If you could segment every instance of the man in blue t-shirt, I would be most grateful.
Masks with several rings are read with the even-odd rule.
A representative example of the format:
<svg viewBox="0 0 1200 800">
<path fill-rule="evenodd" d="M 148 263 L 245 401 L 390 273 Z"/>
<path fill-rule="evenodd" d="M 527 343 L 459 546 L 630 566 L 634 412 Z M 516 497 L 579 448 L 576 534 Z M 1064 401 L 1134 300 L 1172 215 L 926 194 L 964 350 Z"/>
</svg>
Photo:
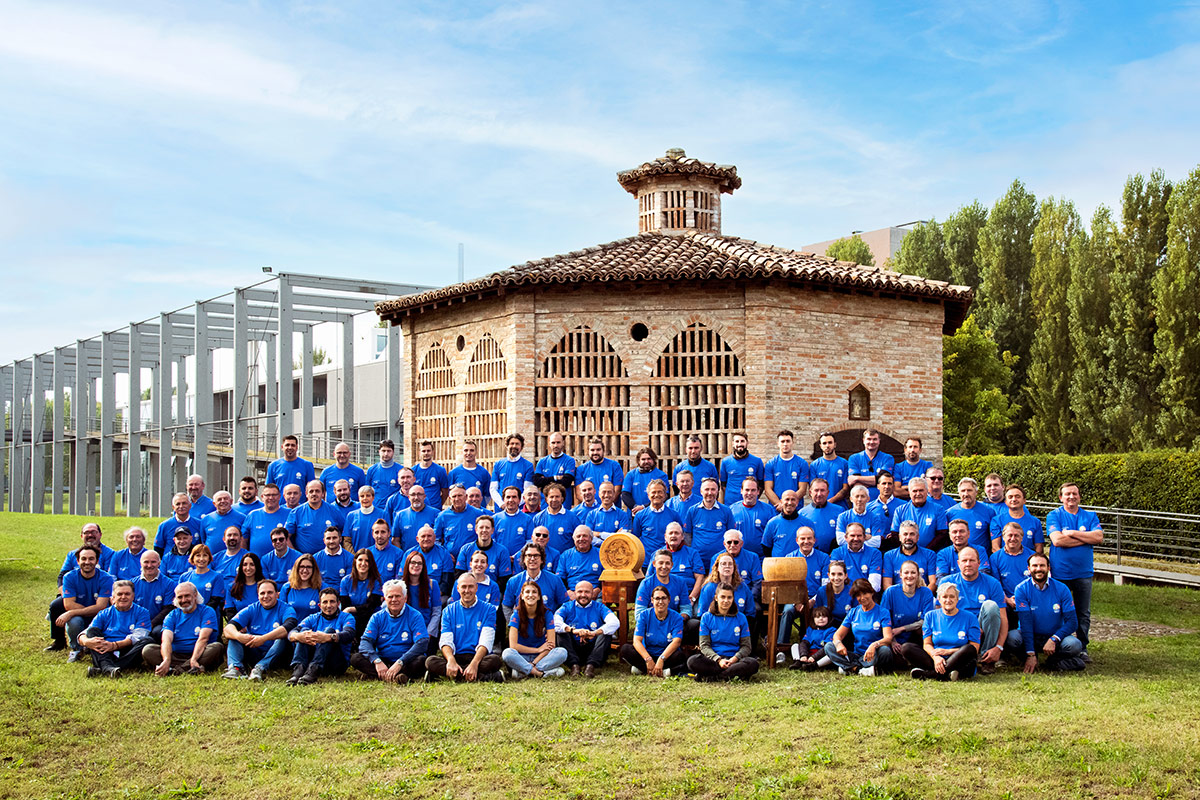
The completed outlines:
<svg viewBox="0 0 1200 800">
<path fill-rule="evenodd" d="M 273 484 L 265 484 L 260 491 L 261 507 L 250 511 L 246 516 L 242 526 L 242 534 L 247 549 L 261 558 L 272 550 L 271 532 L 277 528 L 285 526 L 290 510 L 280 507 L 281 492 L 279 488 Z"/>
<path fill-rule="evenodd" d="M 365 474 L 366 484 L 371 486 L 375 491 L 376 502 L 386 506 L 387 501 L 400 489 L 400 471 L 402 466 L 393 460 L 395 451 L 394 442 L 390 439 L 385 439 L 378 445 L 379 461 L 368 469 Z M 432 461 L 432 445 L 430 449 Z"/>
<path fill-rule="evenodd" d="M 904 520 L 899 527 L 899 546 L 883 554 L 883 587 L 886 591 L 890 586 L 900 584 L 900 567 L 905 561 L 912 560 L 917 564 L 921 582 L 932 590 L 936 587 L 936 553 L 918 545 L 918 526 L 914 520 Z"/>
<path fill-rule="evenodd" d="M 699 554 L 706 566 L 714 556 L 723 551 L 723 545 L 725 532 L 737 526 L 727 505 L 717 502 L 720 486 L 715 478 L 705 478 L 701 484 L 702 502 L 691 507 L 684 518 L 684 530 L 691 540 L 691 545 Z"/>
<path fill-rule="evenodd" d="M 298 439 L 295 435 L 289 434 L 282 439 L 281 446 L 283 456 L 270 464 L 267 471 L 266 483 L 274 484 L 284 490 L 290 485 L 297 485 L 303 489 L 310 482 L 315 479 L 315 470 L 312 463 L 298 456 Z"/>
<path fill-rule="evenodd" d="M 392 542 L 402 550 L 408 549 L 416 545 L 416 534 L 424 525 L 434 526 L 440 512 L 427 504 L 424 487 L 414 484 L 408 492 L 410 505 L 396 513 L 391 520 Z"/>
<path fill-rule="evenodd" d="M 766 524 L 761 543 L 763 557 L 783 557 L 796 548 L 797 542 L 796 536 L 800 528 L 808 524 L 798 515 L 801 500 L 799 494 L 793 490 L 787 490 L 782 493 L 780 513 L 770 519 Z"/>
<path fill-rule="evenodd" d="M 994 513 L 990 507 L 977 501 L 977 483 L 972 477 L 963 477 L 958 484 L 960 501 L 946 511 L 947 520 L 962 519 L 968 523 L 970 543 L 983 549 L 984 554 L 991 552 L 991 525 Z"/>
<path fill-rule="evenodd" d="M 257 590 L 258 601 L 238 611 L 224 629 L 227 646 L 228 669 L 222 677 L 232 679 L 247 677 L 246 667 L 251 667 L 249 679 L 262 682 L 270 668 L 286 661 L 288 649 L 288 634 L 298 623 L 297 613 L 292 607 L 280 602 L 277 585 L 271 578 L 258 581 Z"/>
<path fill-rule="evenodd" d="M 836 521 L 845 508 L 828 501 L 829 485 L 824 477 L 814 477 L 810 483 L 810 503 L 798 512 L 805 525 L 812 528 L 816 536 L 816 545 L 822 552 L 829 553 L 836 545 Z"/>
<path fill-rule="evenodd" d="M 480 516 L 481 512 L 466 503 L 466 491 L 461 487 L 455 486 L 448 492 L 449 506 L 438 514 L 433 527 L 437 538 L 452 554 L 456 554 L 466 543 L 475 539 L 474 521 Z"/>
<path fill-rule="evenodd" d="M 995 515 L 1006 509 L 1005 495 L 1006 497 L 1006 490 L 1003 478 L 997 473 L 993 472 L 984 477 L 984 497 L 979 501 L 984 505 L 990 508 Z"/>
<path fill-rule="evenodd" d="M 846 502 L 850 486 L 847 482 L 849 474 L 849 466 L 847 460 L 836 454 L 836 438 L 832 432 L 822 432 L 819 438 L 819 444 L 822 454 L 810 463 L 810 481 L 820 477 L 826 482 L 828 502 L 845 510 L 848 506 Z"/>
<path fill-rule="evenodd" d="M 324 485 L 319 481 L 314 479 L 308 483 L 306 490 L 307 502 L 292 510 L 285 524 L 296 550 L 305 554 L 315 554 L 324 548 L 324 533 L 330 526 L 342 530 L 343 520 L 341 513 L 324 499 Z"/>
<path fill-rule="evenodd" d="M 1051 511 L 1047 517 L 1046 530 L 1051 542 L 1049 560 L 1053 576 L 1067 586 L 1073 598 L 1078 618 L 1078 637 L 1084 647 L 1081 656 L 1087 664 L 1091 662 L 1087 652 L 1091 617 L 1090 606 L 1094 569 L 1093 548 L 1103 542 L 1103 533 L 1098 517 L 1095 513 L 1080 506 L 1080 490 L 1074 482 L 1067 482 L 1060 489 L 1061 507 Z"/>
<path fill-rule="evenodd" d="M 141 572 L 141 558 L 147 550 L 145 546 L 146 534 L 142 528 L 135 526 L 126 530 L 124 535 L 125 549 L 114 552 L 109 560 L 109 566 L 105 571 L 109 572 L 115 580 L 134 580 Z"/>
<path fill-rule="evenodd" d="M 101 677 L 119 678 L 123 671 L 141 663 L 141 651 L 149 640 L 151 625 L 150 615 L 145 609 L 135 604 L 135 591 L 133 583 L 128 580 L 118 580 L 112 586 L 112 604 L 98 613 L 78 639 L 78 644 L 91 654 L 93 662 L 87 673 L 88 677 Z"/>
<path fill-rule="evenodd" d="M 224 648 L 213 636 L 219 636 L 217 612 L 210 606 L 199 603 L 198 591 L 193 583 L 185 582 L 177 586 L 175 592 L 175 607 L 164 620 L 161 644 L 148 644 L 142 651 L 143 661 L 159 678 L 171 674 L 199 674 L 219 666 Z"/>
<path fill-rule="evenodd" d="M 945 512 L 958 501 L 949 495 L 944 494 L 945 484 L 944 469 L 935 466 L 926 471 L 926 498 L 941 510 Z M 911 499 L 911 484 L 909 490 Z"/>
<path fill-rule="evenodd" d="M 783 508 L 782 496 L 785 491 L 795 491 L 801 498 L 807 494 L 810 477 L 810 468 L 808 462 L 793 453 L 794 437 L 792 431 L 784 429 L 777 436 L 778 455 L 770 459 L 764 466 L 765 486 L 763 494 L 765 501 L 774 507 L 777 512 L 782 512 Z"/>
<path fill-rule="evenodd" d="M 420 612 L 407 602 L 407 586 L 403 580 L 388 581 L 383 587 L 384 607 L 372 615 L 362 635 L 358 650 L 350 656 L 350 664 L 366 678 L 403 685 L 412 680 L 423 677 L 429 644 L 429 633 Z"/>
<path fill-rule="evenodd" d="M 911 436 L 906 439 L 904 450 L 904 460 L 895 463 L 891 471 L 894 483 L 896 497 L 906 501 L 911 499 L 908 492 L 908 481 L 915 477 L 926 477 L 927 473 L 933 466 L 930 462 L 921 458 L 923 444 L 921 439 L 915 436 Z"/>
<path fill-rule="evenodd" d="M 666 483 L 667 475 L 657 467 L 658 457 L 654 450 L 648 447 L 643 447 L 636 454 L 637 469 L 626 473 L 620 486 L 620 494 L 621 504 L 632 514 L 636 514 L 649 504 L 647 489 L 651 481 L 660 480 Z"/>
<path fill-rule="evenodd" d="M 491 478 L 489 471 L 477 462 L 478 448 L 476 442 L 468 440 L 463 443 L 462 454 L 463 462 L 452 469 L 449 474 L 450 483 L 461 485 L 469 491 L 474 487 L 481 492 L 484 504 L 491 504 L 490 488 Z"/>
<path fill-rule="evenodd" d="M 567 664 L 573 677 L 580 675 L 580 663 L 585 662 L 584 673 L 587 678 L 595 678 L 597 669 L 603 666 L 610 648 L 611 637 L 619 628 L 619 622 L 615 614 L 601 603 L 595 600 L 596 589 L 589 581 L 580 581 L 574 587 L 574 599 L 563 604 L 554 614 L 556 642 L 567 650 Z"/>
<path fill-rule="evenodd" d="M 565 440 L 561 433 L 555 432 L 548 437 L 549 454 L 542 458 L 534 468 L 533 483 L 544 493 L 548 485 L 553 483 L 562 487 L 565 507 L 569 509 L 572 504 L 577 465 L 573 456 L 565 452 Z"/>
<path fill-rule="evenodd" d="M 192 514 L 192 504 L 186 492 L 175 493 L 172 499 L 173 515 L 159 524 L 154 541 L 153 548 L 162 555 L 173 545 L 175 531 L 180 527 L 187 526 L 192 532 L 193 541 L 197 543 L 203 540 L 203 527 L 201 517 L 197 514 Z"/>
<path fill-rule="evenodd" d="M 603 438 L 596 436 L 590 439 L 588 445 L 588 459 L 578 466 L 576 470 L 575 491 L 575 502 L 578 503 L 584 500 L 579 490 L 581 485 L 585 481 L 590 481 L 595 488 L 604 482 L 609 482 L 615 485 L 623 485 L 624 471 L 618 462 L 606 456 L 606 449 Z"/>
<path fill-rule="evenodd" d="M 997 580 L 991 576 L 980 572 L 979 552 L 970 545 L 963 547 L 958 553 L 958 573 L 945 577 L 944 582 L 954 584 L 959 590 L 959 610 L 976 615 L 981 629 L 981 637 L 978 661 L 980 674 L 993 674 L 1002 654 L 1002 650 L 1008 634 L 1008 618 L 1004 611 L 1006 604 L 1003 588 Z"/>
<path fill-rule="evenodd" d="M 759 500 L 759 483 L 748 476 L 743 481 L 740 488 L 741 500 L 730 505 L 730 511 L 734 518 L 737 529 L 741 531 L 746 547 L 757 553 L 761 553 L 762 541 L 767 523 L 777 514 L 773 506 Z"/>
<path fill-rule="evenodd" d="M 191 513 L 198 518 L 202 518 L 215 510 L 214 502 L 204 494 L 206 486 L 204 478 L 200 475 L 194 474 L 187 478 L 185 486 L 191 505 Z"/>
<path fill-rule="evenodd" d="M 720 481 L 719 471 L 713 463 L 703 457 L 704 451 L 703 441 L 700 436 L 693 434 L 688 436 L 685 446 L 686 459 L 675 467 L 672 476 L 672 480 L 678 489 L 680 476 L 684 473 L 690 473 L 693 489 L 697 490 L 704 478 L 711 477 Z M 697 493 L 695 502 L 700 501 Z"/>
<path fill-rule="evenodd" d="M 337 590 L 327 588 L 321 590 L 317 611 L 303 618 L 287 636 L 294 647 L 294 654 L 291 660 L 292 672 L 287 685 L 310 685 L 317 682 L 322 675 L 342 675 L 353 658 L 351 653 L 356 633 L 356 624 L 353 614 L 340 608 Z"/>
<path fill-rule="evenodd" d="M 264 504 L 258 497 L 258 487 L 257 480 L 252 476 L 244 476 L 239 483 L 239 498 L 232 508 L 244 517 L 253 511 L 262 508 Z"/>
<path fill-rule="evenodd" d="M 505 445 L 507 452 L 506 457 L 496 461 L 492 470 L 490 486 L 493 507 L 497 507 L 503 503 L 503 490 L 511 486 L 516 487 L 522 496 L 526 489 L 533 486 L 533 463 L 521 456 L 526 441 L 521 433 L 513 433 L 507 437 Z"/>
<path fill-rule="evenodd" d="M 917 525 L 919 546 L 936 551 L 941 549 L 949 543 L 949 529 L 943 508 L 927 496 L 928 488 L 927 478 L 912 478 L 908 485 L 911 500 L 898 508 L 892 518 L 891 524 L 892 532 L 898 535 L 902 523 L 907 520 L 913 521 Z"/>
<path fill-rule="evenodd" d="M 419 461 L 411 466 L 414 476 L 414 485 L 420 485 L 426 490 L 426 501 L 428 505 L 440 511 L 443 507 L 444 501 L 448 498 L 451 485 L 448 473 L 443 466 L 434 461 L 434 447 L 432 441 L 422 441 L 419 445 Z"/>
<path fill-rule="evenodd" d="M 848 460 L 848 477 L 847 482 L 851 487 L 860 485 L 868 488 L 869 500 L 877 499 L 876 476 L 879 471 L 885 470 L 891 473 L 895 467 L 894 457 L 879 450 L 880 436 L 878 431 L 869 428 L 864 431 L 862 438 L 864 450 L 851 456 Z"/>
<path fill-rule="evenodd" d="M 240 535 L 241 529 L 245 519 L 243 515 L 233 510 L 233 499 L 231 493 L 223 490 L 217 492 L 213 498 L 216 510 L 206 515 L 202 519 L 203 537 L 202 541 L 215 553 L 224 546 L 225 532 L 229 527 L 237 527 Z"/>
<path fill-rule="evenodd" d="M 495 643 L 497 607 L 477 599 L 478 583 L 470 573 L 464 573 L 457 580 L 459 599 L 447 605 L 443 610 L 438 654 L 430 656 L 425 660 L 427 682 L 444 676 L 452 680 L 504 682 L 500 669 L 502 662 L 500 656 L 492 652 Z"/>
<path fill-rule="evenodd" d="M 737 432 L 732 435 L 732 453 L 720 461 L 719 478 L 723 492 L 723 502 L 728 506 L 737 500 L 743 480 L 749 477 L 754 478 L 758 483 L 760 492 L 764 485 L 765 477 L 765 469 L 762 459 L 750 453 L 748 447 L 748 436 L 743 432 Z"/>
<path fill-rule="evenodd" d="M 351 462 L 351 449 L 348 443 L 340 442 L 335 447 L 333 452 L 335 464 L 324 468 L 319 477 L 326 488 L 326 497 L 335 496 L 334 485 L 340 480 L 346 480 L 351 490 L 351 496 L 357 497 L 360 489 L 368 483 L 365 471 L 357 465 Z M 379 501 L 382 506 L 386 502 L 386 498 Z"/>
<path fill-rule="evenodd" d="M 1019 653 L 1023 652 L 1025 659 L 1023 671 L 1028 674 L 1037 670 L 1039 650 L 1047 656 L 1045 668 L 1066 671 L 1082 670 L 1086 666 L 1082 657 L 1083 645 L 1075 635 L 1078 624 L 1074 602 L 1069 590 L 1062 582 L 1049 577 L 1049 559 L 1044 554 L 1030 553 L 1027 566 L 1031 577 L 1017 585 L 1014 596 L 1019 624 L 1018 629 L 1009 633 L 1006 649 Z"/>
<path fill-rule="evenodd" d="M 53 604 L 51 618 L 53 628 L 61 630 L 55 638 L 59 641 L 65 641 L 70 647 L 68 662 L 78 661 L 83 655 L 77 639 L 97 614 L 108 607 L 112 593 L 113 580 L 111 574 L 99 569 L 100 547 L 93 544 L 83 544 L 73 553 L 78 567 L 64 575 L 61 591 L 61 605 L 64 610 L 56 615 L 52 613 L 57 610 Z M 47 650 L 63 649 L 55 641 Z"/>
</svg>

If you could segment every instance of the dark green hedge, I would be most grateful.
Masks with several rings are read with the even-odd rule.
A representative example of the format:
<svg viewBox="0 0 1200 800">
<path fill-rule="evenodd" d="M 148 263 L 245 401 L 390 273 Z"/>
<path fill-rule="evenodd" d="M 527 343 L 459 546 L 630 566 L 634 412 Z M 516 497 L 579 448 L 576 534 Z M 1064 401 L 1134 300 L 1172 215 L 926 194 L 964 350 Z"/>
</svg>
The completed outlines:
<svg viewBox="0 0 1200 800">
<path fill-rule="evenodd" d="M 992 471 L 1004 477 L 1006 484 L 1016 482 L 1025 488 L 1028 500 L 1057 502 L 1060 484 L 1071 480 L 1079 485 L 1084 505 L 1196 514 L 1200 512 L 1200 453 L 1181 450 L 1160 450 L 1143 452 L 1083 456 L 1051 455 L 1010 456 L 994 455 L 945 458 L 946 490 L 954 494 L 957 481 L 965 475 L 979 480 L 981 497 L 984 477 Z"/>
</svg>

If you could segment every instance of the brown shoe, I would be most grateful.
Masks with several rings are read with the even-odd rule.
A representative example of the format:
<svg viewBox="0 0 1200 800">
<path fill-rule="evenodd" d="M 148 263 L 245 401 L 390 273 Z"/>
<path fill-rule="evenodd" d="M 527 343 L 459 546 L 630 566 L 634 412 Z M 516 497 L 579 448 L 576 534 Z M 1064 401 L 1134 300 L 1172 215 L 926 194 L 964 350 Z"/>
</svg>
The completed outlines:
<svg viewBox="0 0 1200 800">
<path fill-rule="evenodd" d="M 594 665 L 588 663 L 585 668 L 584 673 L 585 677 L 590 678 L 596 678 L 596 671 Z"/>
<path fill-rule="evenodd" d="M 578 677 L 580 674 L 580 669 L 578 665 L 572 665 L 570 673 L 571 677 Z"/>
<path fill-rule="evenodd" d="M 980 662 L 978 665 L 978 672 L 982 675 L 993 675 L 996 671 L 996 662 Z"/>
</svg>

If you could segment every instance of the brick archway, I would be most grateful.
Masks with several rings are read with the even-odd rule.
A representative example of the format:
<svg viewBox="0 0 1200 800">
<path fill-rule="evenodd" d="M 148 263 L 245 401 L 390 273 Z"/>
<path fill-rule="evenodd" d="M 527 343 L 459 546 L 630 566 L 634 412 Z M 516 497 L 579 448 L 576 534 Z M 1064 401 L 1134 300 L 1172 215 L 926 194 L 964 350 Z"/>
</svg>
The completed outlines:
<svg viewBox="0 0 1200 800">
<path fill-rule="evenodd" d="M 898 462 L 904 460 L 904 436 L 877 424 L 867 424 L 855 422 L 836 427 L 829 428 L 811 433 L 809 437 L 811 448 L 807 457 L 810 461 L 820 456 L 819 439 L 821 433 L 828 431 L 834 434 L 837 448 L 836 454 L 845 458 L 862 451 L 862 434 L 869 426 L 880 433 L 880 451 L 889 454 Z M 797 447 L 797 452 L 803 452 Z"/>
</svg>

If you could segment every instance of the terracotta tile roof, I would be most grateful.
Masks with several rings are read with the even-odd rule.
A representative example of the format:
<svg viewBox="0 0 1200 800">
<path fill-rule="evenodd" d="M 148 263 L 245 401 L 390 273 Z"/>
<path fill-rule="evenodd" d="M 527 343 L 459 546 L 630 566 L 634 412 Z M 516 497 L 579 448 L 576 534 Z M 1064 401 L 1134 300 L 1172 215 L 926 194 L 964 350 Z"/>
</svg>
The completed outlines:
<svg viewBox="0 0 1200 800">
<path fill-rule="evenodd" d="M 865 266 L 734 237 L 691 231 L 678 234 L 646 233 L 581 250 L 532 261 L 459 284 L 377 303 L 376 312 L 387 320 L 423 307 L 435 307 L 456 299 L 501 293 L 507 290 L 536 285 L 606 283 L 633 281 L 728 281 L 732 279 L 772 279 L 820 287 L 844 287 L 866 292 L 882 292 L 908 297 L 944 300 L 947 307 L 947 326 L 961 322 L 973 297 L 971 288 L 899 273 L 881 268 Z"/>
<path fill-rule="evenodd" d="M 731 165 L 717 165 L 711 162 L 705 162 L 687 156 L 682 149 L 669 149 L 665 156 L 647 162 L 637 167 L 617 173 L 617 181 L 630 193 L 636 195 L 639 185 L 648 177 L 660 175 L 683 174 L 693 174 L 708 177 L 717 182 L 719 191 L 730 194 L 742 186 L 742 179 L 738 176 L 736 167 Z"/>
</svg>

